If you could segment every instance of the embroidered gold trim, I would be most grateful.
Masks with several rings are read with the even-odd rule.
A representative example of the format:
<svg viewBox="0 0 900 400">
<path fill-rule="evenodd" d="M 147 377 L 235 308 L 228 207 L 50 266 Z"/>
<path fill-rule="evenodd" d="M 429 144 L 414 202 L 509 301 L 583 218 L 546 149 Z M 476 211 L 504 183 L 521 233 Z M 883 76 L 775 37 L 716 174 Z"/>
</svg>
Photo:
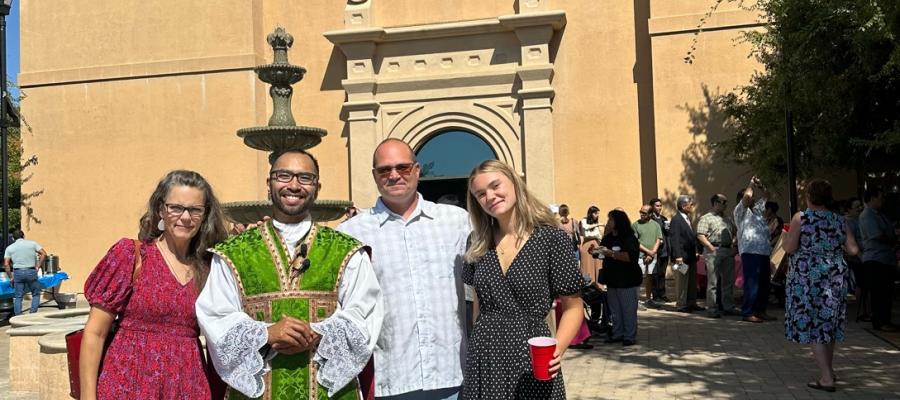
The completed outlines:
<svg viewBox="0 0 900 400">
<path fill-rule="evenodd" d="M 346 267 L 353 255 L 361 249 L 368 246 L 361 244 L 356 246 L 352 250 L 347 253 L 342 261 L 340 269 L 338 271 L 337 277 L 335 281 L 335 284 L 332 290 L 336 293 L 341 283 L 343 276 Z"/>
<path fill-rule="evenodd" d="M 274 241 L 270 232 L 274 232 L 275 236 L 281 241 L 285 251 L 287 251 L 287 247 L 272 222 L 272 220 L 270 220 L 265 223 L 264 229 L 260 229 L 261 235 L 266 244 L 279 276 L 280 282 L 280 289 L 283 290 L 287 287 L 286 281 L 284 261 L 281 257 L 275 245 Z"/>
<path fill-rule="evenodd" d="M 310 374 L 309 387 L 310 399 L 318 399 L 318 385 L 317 381 L 318 363 L 313 360 L 313 356 L 318 348 L 316 344 L 315 348 L 310 350 L 309 367 Z"/>
<path fill-rule="evenodd" d="M 251 319 L 256 319 L 256 313 L 262 312 L 265 322 L 272 322 L 272 317 L 271 304 L 266 302 L 258 302 L 250 301 L 248 302 L 244 302 L 244 312 L 249 315 Z"/>
<path fill-rule="evenodd" d="M 242 302 L 246 299 L 245 291 L 240 275 L 237 270 L 230 258 L 223 253 L 213 248 L 210 248 L 209 251 L 223 259 L 223 260 L 229 268 L 232 274 L 235 279 L 239 289 L 240 295 Z"/>
<path fill-rule="evenodd" d="M 249 302 L 257 302 L 270 301 L 278 299 L 297 298 L 302 298 L 320 301 L 337 301 L 337 293 L 333 292 L 300 290 L 288 291 L 260 294 L 244 297 L 245 304 Z"/>
<path fill-rule="evenodd" d="M 239 275 L 232 261 L 218 250 L 210 249 L 213 253 L 222 257 L 236 279 L 240 292 L 245 313 L 255 319 L 257 312 L 262 312 L 266 322 L 272 322 L 272 301 L 279 299 L 299 298 L 309 300 L 309 322 L 320 322 L 330 317 L 336 312 L 338 304 L 338 289 L 341 283 L 346 268 L 354 254 L 364 248 L 370 257 L 370 251 L 368 247 L 362 244 L 353 247 L 345 256 L 341 263 L 332 291 L 298 290 L 290 283 L 290 276 L 276 247 L 273 236 L 270 232 L 274 233 L 287 253 L 288 247 L 283 237 L 269 220 L 266 227 L 259 228 L 262 238 L 265 242 L 278 273 L 281 283 L 279 292 L 268 293 L 249 296 L 245 295 L 244 288 Z M 294 267 L 296 263 L 304 260 L 298 255 L 302 243 L 307 244 L 307 254 L 310 254 L 319 229 L 318 225 L 313 224 L 303 241 L 298 243 L 289 262 L 290 267 Z M 319 364 L 312 360 L 318 346 L 309 349 L 309 391 L 311 399 L 318 398 L 319 385 L 316 379 Z M 263 378 L 266 389 L 261 399 L 272 400 L 271 373 L 266 373 Z M 318 308 L 325 308 L 325 315 L 321 320 L 318 316 Z M 303 277 L 302 273 L 297 279 L 296 285 L 297 289 Z M 230 388 L 226 395 L 226 399 L 230 398 Z"/>
</svg>

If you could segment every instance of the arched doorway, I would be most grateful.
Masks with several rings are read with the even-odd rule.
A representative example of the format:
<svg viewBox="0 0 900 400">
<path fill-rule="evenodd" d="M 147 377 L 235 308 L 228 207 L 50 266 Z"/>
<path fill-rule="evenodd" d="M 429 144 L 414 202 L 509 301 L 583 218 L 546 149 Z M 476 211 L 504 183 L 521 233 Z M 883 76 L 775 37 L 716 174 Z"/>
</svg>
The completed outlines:
<svg viewBox="0 0 900 400">
<path fill-rule="evenodd" d="M 421 175 L 418 187 L 419 191 L 426 200 L 448 204 L 453 204 L 466 208 L 466 186 L 468 175 L 475 166 L 487 159 L 497 159 L 496 152 L 482 139 L 469 131 L 453 129 L 435 133 L 416 150 L 416 156 L 421 168 Z"/>
</svg>

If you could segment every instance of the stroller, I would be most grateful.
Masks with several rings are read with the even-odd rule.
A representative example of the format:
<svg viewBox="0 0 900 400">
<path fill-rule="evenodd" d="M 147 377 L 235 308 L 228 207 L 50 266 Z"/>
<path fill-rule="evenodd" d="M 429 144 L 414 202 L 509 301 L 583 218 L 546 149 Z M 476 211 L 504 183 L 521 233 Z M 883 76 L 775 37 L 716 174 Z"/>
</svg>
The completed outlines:
<svg viewBox="0 0 900 400">
<path fill-rule="evenodd" d="M 581 294 L 585 309 L 585 317 L 589 328 L 592 334 L 602 335 L 611 332 L 611 323 L 606 291 L 605 288 L 600 288 L 591 281 L 590 277 L 584 275 L 585 281 L 585 286 L 582 290 Z"/>
</svg>

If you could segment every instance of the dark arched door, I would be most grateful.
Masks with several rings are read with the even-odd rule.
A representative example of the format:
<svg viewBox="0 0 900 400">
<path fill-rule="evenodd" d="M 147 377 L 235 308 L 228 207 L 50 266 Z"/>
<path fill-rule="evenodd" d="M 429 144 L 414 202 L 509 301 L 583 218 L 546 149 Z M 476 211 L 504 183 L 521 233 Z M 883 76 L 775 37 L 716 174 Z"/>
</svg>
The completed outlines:
<svg viewBox="0 0 900 400">
<path fill-rule="evenodd" d="M 470 132 L 462 130 L 446 130 L 434 134 L 417 149 L 416 156 L 421 168 L 421 177 L 418 187 L 420 192 L 426 200 L 448 204 L 454 204 L 465 208 L 467 178 L 472 169 L 484 160 L 497 158 L 492 148 L 481 138 Z"/>
</svg>

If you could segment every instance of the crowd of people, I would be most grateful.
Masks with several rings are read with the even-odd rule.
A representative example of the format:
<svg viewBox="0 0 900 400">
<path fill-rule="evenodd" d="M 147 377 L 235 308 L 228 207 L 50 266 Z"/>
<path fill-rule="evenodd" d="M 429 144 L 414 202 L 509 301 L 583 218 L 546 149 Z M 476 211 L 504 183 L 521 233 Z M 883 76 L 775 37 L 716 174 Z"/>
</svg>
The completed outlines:
<svg viewBox="0 0 900 400">
<path fill-rule="evenodd" d="M 317 158 L 302 149 L 272 153 L 267 187 L 273 218 L 230 233 L 211 185 L 196 172 L 179 170 L 167 173 L 150 196 L 137 239 L 124 238 L 115 243 L 86 280 L 85 295 L 91 306 L 79 355 L 81 399 L 140 398 L 310 398 L 414 400 L 423 399 L 565 399 L 562 359 L 568 349 L 587 349 L 592 335 L 604 336 L 604 343 L 637 344 L 638 310 L 667 305 L 667 274 L 675 275 L 674 312 L 705 311 L 710 318 L 734 315 L 751 324 L 776 319 L 766 314 L 772 274 L 779 270 L 771 258 L 773 248 L 783 247 L 792 256 L 780 270 L 786 281 L 786 338 L 810 345 L 822 373 L 809 387 L 834 391 L 833 344 L 843 339 L 850 267 L 871 301 L 873 327 L 890 331 L 890 286 L 883 284 L 893 262 L 894 230 L 882 212 L 880 191 L 866 191 L 864 210 L 845 218 L 829 210 L 831 191 L 826 181 L 812 181 L 806 193 L 808 209 L 792 217 L 787 235 L 764 185 L 755 177 L 737 196 L 734 209 L 723 194 L 712 195 L 708 212 L 695 219 L 695 200 L 689 196 L 676 197 L 672 218 L 662 216 L 663 200 L 654 197 L 641 207 L 634 222 L 620 207 L 602 215 L 593 205 L 579 221 L 566 204 L 554 212 L 531 193 L 518 173 L 505 163 L 490 159 L 477 166 L 468 177 L 465 208 L 457 200 L 429 202 L 418 191 L 420 167 L 411 148 L 403 140 L 387 139 L 373 153 L 372 177 L 380 195 L 372 207 L 356 209 L 334 229 L 313 223 L 310 210 L 322 185 Z M 549 335 L 556 338 L 547 381 L 532 373 L 528 340 Z M 742 265 L 743 297 L 740 309 L 735 302 L 735 265 Z M 698 292 L 698 264 L 705 264 L 705 290 Z M 556 325 L 546 318 L 555 309 Z M 705 308 L 696 300 L 705 293 Z"/>
<path fill-rule="evenodd" d="M 569 234 L 579 250 L 585 276 L 602 293 L 584 297 L 591 311 L 587 322 L 593 334 L 605 338 L 604 343 L 623 342 L 625 346 L 634 344 L 637 311 L 646 307 L 688 313 L 705 310 L 707 317 L 739 316 L 741 321 L 755 323 L 778 320 L 766 312 L 772 295 L 785 302 L 784 322 L 786 339 L 810 346 L 821 375 L 807 386 L 814 389 L 834 392 L 836 378 L 832 363 L 836 343 L 843 340 L 847 316 L 847 294 L 853 290 L 860 304 L 860 320 L 871 321 L 874 330 L 893 332 L 899 329 L 891 321 L 898 257 L 898 244 L 894 226 L 883 211 L 884 194 L 879 188 L 867 188 L 862 201 L 854 198 L 839 202 L 833 201 L 831 183 L 817 179 L 807 182 L 804 199 L 808 208 L 795 214 L 787 226 L 778 215 L 779 205 L 771 200 L 766 186 L 754 176 L 737 195 L 734 208 L 729 208 L 727 196 L 718 192 L 710 197 L 708 211 L 693 222 L 696 204 L 690 195 L 677 196 L 671 220 L 662 215 L 662 201 L 656 197 L 640 207 L 638 220 L 627 229 L 620 228 L 629 224 L 628 215 L 620 209 L 611 210 L 606 227 L 598 223 L 599 209 L 592 205 L 578 225 L 568 217 L 568 205 L 560 206 L 560 227 Z M 675 280 L 674 308 L 666 308 L 666 270 Z M 705 292 L 705 307 L 697 305 L 698 291 Z M 738 281 L 742 290 L 740 306 L 735 303 Z M 638 302 L 640 285 L 644 287 L 644 301 Z M 698 264 L 702 262 L 705 273 L 698 273 Z"/>
</svg>

